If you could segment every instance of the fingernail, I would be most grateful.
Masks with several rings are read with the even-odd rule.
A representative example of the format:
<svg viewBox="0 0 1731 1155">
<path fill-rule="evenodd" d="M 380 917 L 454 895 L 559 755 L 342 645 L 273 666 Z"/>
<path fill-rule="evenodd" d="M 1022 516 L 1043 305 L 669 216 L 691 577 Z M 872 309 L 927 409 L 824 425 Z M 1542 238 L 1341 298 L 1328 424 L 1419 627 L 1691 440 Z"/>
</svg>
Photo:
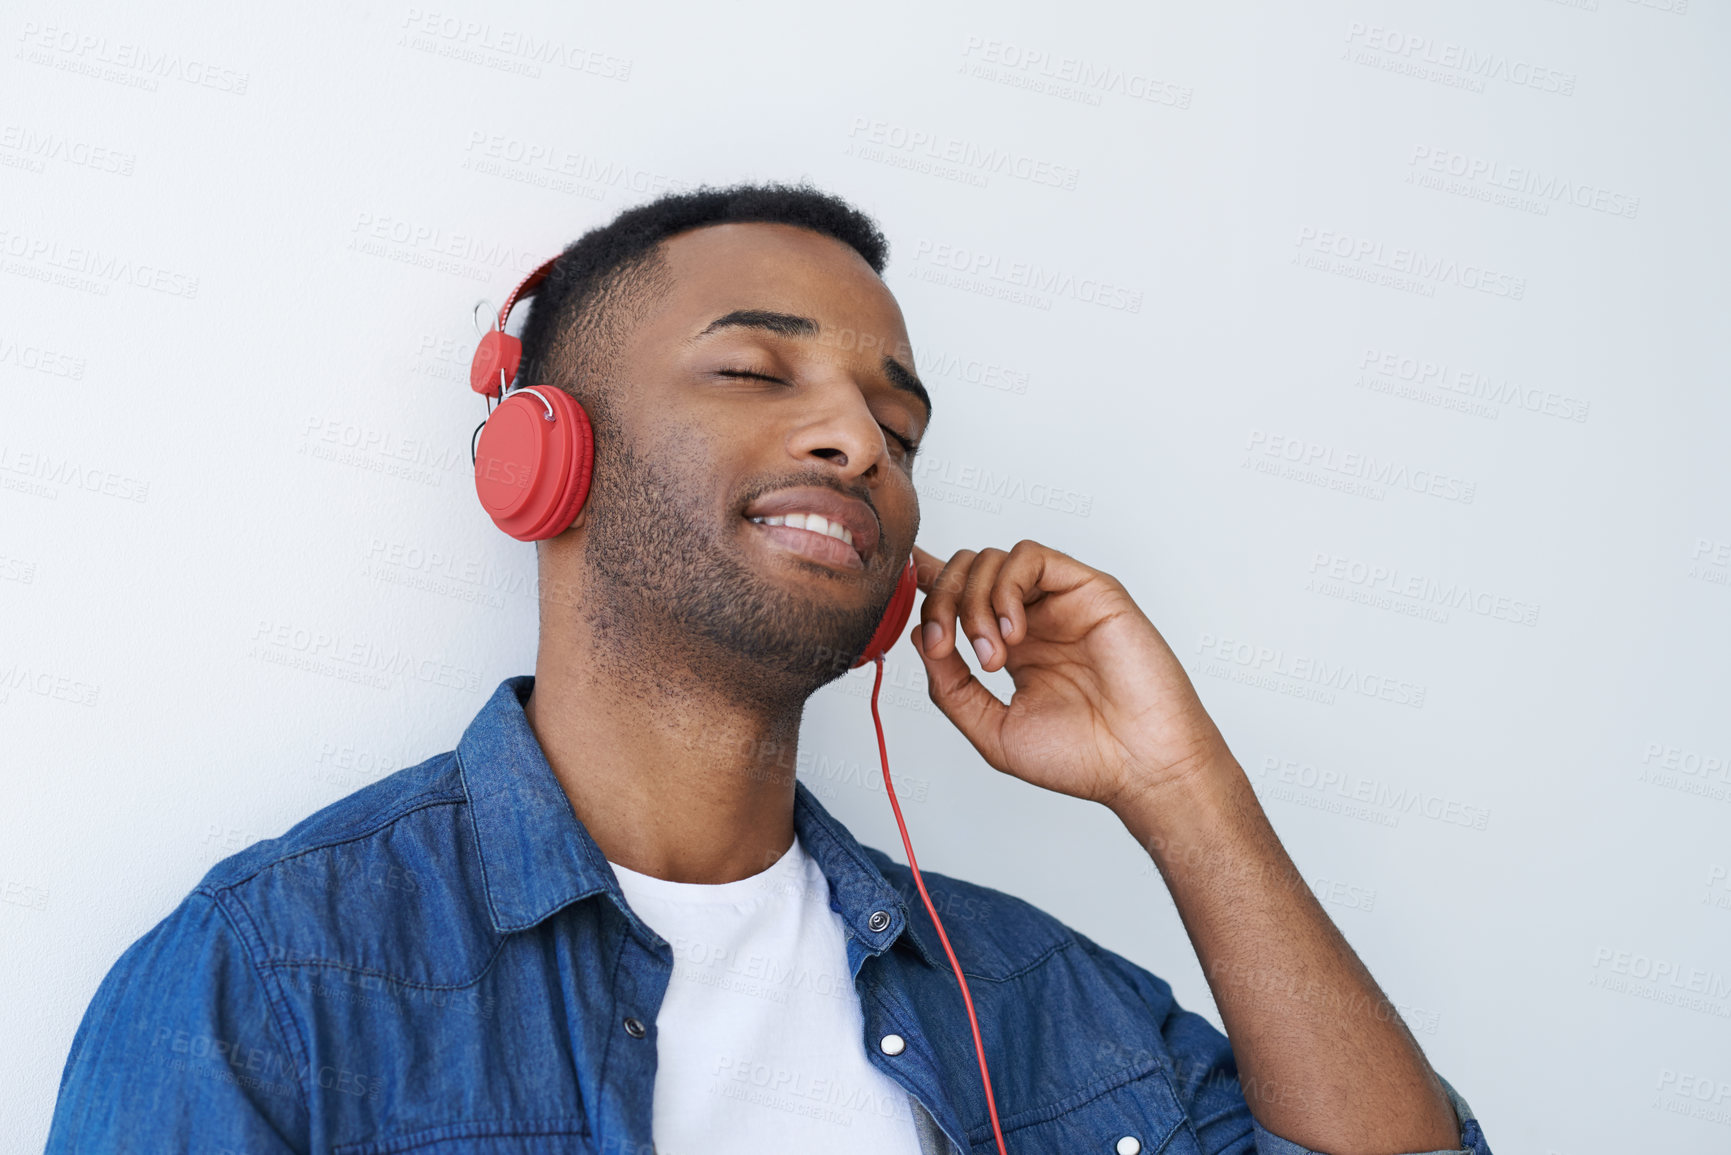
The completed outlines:
<svg viewBox="0 0 1731 1155">
<path fill-rule="evenodd" d="M 973 647 L 982 664 L 990 661 L 994 648 L 990 640 L 983 636 L 974 640 Z"/>
<path fill-rule="evenodd" d="M 928 622 L 924 628 L 924 645 L 927 650 L 931 650 L 941 641 L 943 634 L 942 626 L 936 622 Z"/>
<path fill-rule="evenodd" d="M 1007 616 L 999 616 L 998 621 L 1001 633 L 1007 638 L 1012 628 L 1012 623 Z"/>
</svg>

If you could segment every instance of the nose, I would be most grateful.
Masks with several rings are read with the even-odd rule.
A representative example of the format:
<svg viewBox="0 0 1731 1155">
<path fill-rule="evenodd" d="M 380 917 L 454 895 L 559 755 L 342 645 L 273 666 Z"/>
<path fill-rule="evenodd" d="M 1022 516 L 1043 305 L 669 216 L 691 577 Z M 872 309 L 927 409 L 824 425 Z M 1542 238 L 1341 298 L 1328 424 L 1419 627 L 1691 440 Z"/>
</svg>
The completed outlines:
<svg viewBox="0 0 1731 1155">
<path fill-rule="evenodd" d="M 818 460 L 837 470 L 843 478 L 874 481 L 884 472 L 879 467 L 889 454 L 886 437 L 857 386 L 849 380 L 827 382 L 808 394 L 809 405 L 788 437 L 788 452 L 803 464 Z"/>
</svg>

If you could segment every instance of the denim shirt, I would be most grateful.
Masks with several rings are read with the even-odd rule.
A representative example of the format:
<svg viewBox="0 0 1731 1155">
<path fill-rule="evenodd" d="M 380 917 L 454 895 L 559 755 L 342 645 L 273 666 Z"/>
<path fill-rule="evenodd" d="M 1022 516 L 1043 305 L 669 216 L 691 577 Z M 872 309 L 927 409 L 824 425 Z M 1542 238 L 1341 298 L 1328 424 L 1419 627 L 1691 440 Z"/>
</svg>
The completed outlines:
<svg viewBox="0 0 1731 1155">
<path fill-rule="evenodd" d="M 574 814 L 522 712 L 533 677 L 507 678 L 464 732 L 458 747 L 347 796 L 287 831 L 219 862 L 177 908 L 124 952 L 99 987 L 72 1041 L 47 1144 L 48 1152 L 419 1153 L 650 1155 L 657 1013 L 673 967 L 672 948 L 631 911 L 607 862 Z M 1306 1150 L 1263 1129 L 1249 1114 L 1226 1038 L 1199 1015 L 1178 1008 L 1167 984 L 1015 897 L 933 874 L 928 883 L 971 983 L 1009 1152 L 1295 1155 Z M 905 868 L 857 842 L 800 784 L 793 815 L 798 836 L 829 882 L 831 907 L 842 918 L 870 1061 L 904 1089 L 930 1155 L 995 1151 L 961 994 Z M 1461 1151 L 1490 1155 L 1466 1104 L 1448 1088 L 1461 1126 Z M 878 1045 L 890 1033 L 906 1041 L 893 1057 Z"/>
</svg>

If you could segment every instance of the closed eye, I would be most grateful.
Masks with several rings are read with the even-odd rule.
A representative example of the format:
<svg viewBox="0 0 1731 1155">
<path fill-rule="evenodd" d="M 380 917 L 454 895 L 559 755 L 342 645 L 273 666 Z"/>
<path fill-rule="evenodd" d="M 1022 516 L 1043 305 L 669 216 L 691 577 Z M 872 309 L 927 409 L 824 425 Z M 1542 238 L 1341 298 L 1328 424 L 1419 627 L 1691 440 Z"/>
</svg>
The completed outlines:
<svg viewBox="0 0 1731 1155">
<path fill-rule="evenodd" d="M 904 453 L 910 457 L 918 451 L 918 444 L 910 440 L 889 427 L 879 423 L 881 428 L 894 439 L 901 444 Z"/>
<path fill-rule="evenodd" d="M 757 379 L 784 385 L 789 384 L 785 379 L 747 369 L 718 369 L 714 372 L 719 376 L 738 378 Z M 879 426 L 901 446 L 904 454 L 911 457 L 918 452 L 918 443 L 913 441 L 897 432 L 892 428 L 879 422 Z"/>
</svg>

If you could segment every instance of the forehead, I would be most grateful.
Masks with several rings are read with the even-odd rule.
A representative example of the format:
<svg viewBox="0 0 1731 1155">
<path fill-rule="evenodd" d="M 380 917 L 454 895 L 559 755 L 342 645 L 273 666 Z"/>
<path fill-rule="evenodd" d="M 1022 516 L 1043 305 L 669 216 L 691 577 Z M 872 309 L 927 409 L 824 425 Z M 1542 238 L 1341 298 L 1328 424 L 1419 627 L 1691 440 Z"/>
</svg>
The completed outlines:
<svg viewBox="0 0 1731 1155">
<path fill-rule="evenodd" d="M 907 346 L 903 316 L 892 294 L 862 256 L 849 245 L 826 235 L 790 225 L 763 223 L 729 223 L 695 229 L 663 241 L 662 252 L 672 274 L 673 287 L 662 303 L 662 319 L 680 327 L 695 323 L 693 333 L 724 313 L 745 308 L 785 312 L 811 317 L 826 331 L 869 333 L 891 348 Z"/>
</svg>

